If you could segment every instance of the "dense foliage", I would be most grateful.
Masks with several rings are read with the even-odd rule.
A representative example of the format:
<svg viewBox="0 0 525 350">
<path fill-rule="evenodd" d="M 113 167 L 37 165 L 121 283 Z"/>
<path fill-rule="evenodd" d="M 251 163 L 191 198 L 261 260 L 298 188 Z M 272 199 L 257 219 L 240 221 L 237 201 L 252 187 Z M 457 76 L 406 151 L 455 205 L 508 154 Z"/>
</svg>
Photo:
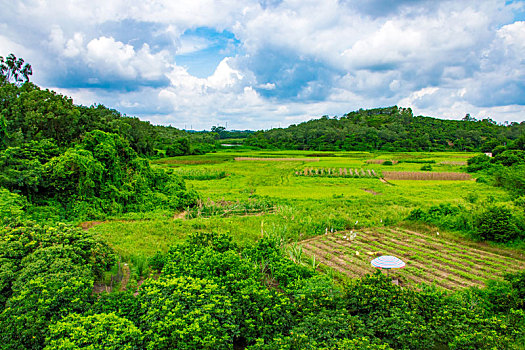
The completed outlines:
<svg viewBox="0 0 525 350">
<path fill-rule="evenodd" d="M 508 126 L 497 125 L 492 119 L 477 120 L 467 115 L 463 120 L 445 120 L 420 116 L 413 116 L 411 108 L 400 108 L 394 107 L 361 110 L 349 113 L 339 118 L 325 116 L 283 129 L 273 129 L 266 131 L 259 131 L 247 139 L 243 144 L 257 147 L 266 148 L 329 151 L 337 150 L 358 151 L 380 150 L 387 151 L 442 151 L 449 150 L 490 152 L 496 147 L 516 139 L 525 132 L 525 122 L 512 124 Z"/>
<path fill-rule="evenodd" d="M 151 168 L 145 157 L 156 154 L 155 147 L 172 147 L 184 145 L 181 155 L 192 153 L 188 134 L 174 128 L 155 127 L 136 118 L 128 118 L 115 111 L 102 106 L 83 107 L 74 105 L 71 99 L 49 90 L 43 90 L 28 81 L 28 77 L 32 72 L 30 66 L 10 54 L 6 60 L 0 57 L 0 207 L 3 214 L 13 210 L 22 210 L 28 217 L 39 220 L 77 220 L 101 218 L 126 212 L 140 212 L 156 209 L 167 209 L 172 210 L 190 206 L 196 201 L 196 193 L 187 190 L 181 178 L 169 171 Z M 210 143 L 203 139 L 204 144 Z"/>
<path fill-rule="evenodd" d="M 491 202 L 482 202 L 480 203 L 473 203 L 468 207 L 457 205 L 446 204 L 434 205 L 425 210 L 417 208 L 411 211 L 407 219 L 421 221 L 446 229 L 466 232 L 476 239 L 493 241 L 498 242 L 508 242 L 517 239 L 525 239 L 525 211 L 518 206 L 519 201 L 514 205 L 507 205 Z"/>
<path fill-rule="evenodd" d="M 136 296 L 129 292 L 120 292 L 93 297 L 90 289 L 94 274 L 94 265 L 75 253 L 79 241 L 73 238 L 70 244 L 64 244 L 64 237 L 75 236 L 78 232 L 64 226 L 57 233 L 62 237 L 25 253 L 19 260 L 20 265 L 14 274 L 12 291 L 0 316 L 2 343 L 4 347 L 12 349 L 34 348 L 59 349 L 89 348 L 94 349 L 225 349 L 240 348 L 253 349 L 423 349 L 437 348 L 460 349 L 518 349 L 524 345 L 525 328 L 523 302 L 524 273 L 507 276 L 507 281 L 492 282 L 486 289 L 468 289 L 450 294 L 424 285 L 420 291 L 395 286 L 385 275 L 377 273 L 339 285 L 309 267 L 298 265 L 283 256 L 279 240 L 266 237 L 255 245 L 241 250 L 233 243 L 231 236 L 205 233 L 191 235 L 185 243 L 175 246 L 163 256 L 164 266 L 159 278 L 145 280 Z M 40 241 L 52 239 L 44 228 L 24 228 L 40 232 Z M 11 240 L 15 230 L 2 231 L 3 242 Z M 35 264 L 43 259 L 52 259 L 37 269 Z M 2 251 L 13 253 L 14 245 Z"/>
<path fill-rule="evenodd" d="M 447 205 L 443 204 L 432 206 L 426 210 L 416 209 L 410 213 L 408 219 L 423 221 L 444 228 L 470 233 L 474 238 L 499 242 L 508 242 L 517 239 L 525 239 L 525 134 L 522 134 L 519 138 L 505 146 L 498 146 L 493 157 L 482 154 L 468 159 L 467 171 L 475 174 L 478 182 L 487 182 L 493 185 L 505 188 L 510 194 L 514 200 L 512 205 L 497 203 L 493 197 L 483 203 L 476 203 L 477 198 L 473 197 L 469 199 L 471 203 L 470 208 L 462 206 Z"/>
<path fill-rule="evenodd" d="M 478 181 L 490 181 L 493 185 L 503 187 L 516 197 L 525 196 L 525 133 L 519 139 L 507 146 L 498 148 L 499 153 L 497 153 L 492 158 L 485 155 L 480 155 L 469 159 L 468 164 L 467 171 L 471 172 L 478 173 Z"/>
<path fill-rule="evenodd" d="M 0 330 L 1 347 L 11 349 L 42 348 L 47 332 L 48 325 L 59 320 L 68 313 L 82 313 L 89 309 L 94 300 L 92 294 L 93 281 L 115 263 L 115 256 L 110 248 L 105 244 L 77 228 L 61 224 L 54 227 L 27 222 L 1 227 L 0 232 Z"/>
<path fill-rule="evenodd" d="M 200 154 L 212 151 L 217 147 L 218 132 L 187 132 L 168 126 L 156 126 L 135 117 L 129 117 L 102 105 L 94 105 L 90 107 L 74 105 L 72 99 L 50 90 L 44 90 L 29 81 L 29 77 L 32 73 L 31 66 L 20 59 L 11 54 L 5 60 L 0 55 L 0 150 L 9 147 L 18 147 L 30 142 L 39 142 L 50 138 L 59 147 L 68 147 L 81 140 L 86 133 L 96 130 L 117 134 L 129 142 L 130 146 L 141 156 L 149 156 L 162 155 L 169 149 L 175 155 Z"/>
<path fill-rule="evenodd" d="M 85 134 L 80 142 L 62 152 L 52 139 L 28 142 L 16 147 L 10 147 L 0 152 L 0 186 L 10 191 L 24 196 L 34 207 L 30 210 L 34 217 L 45 215 L 49 217 L 68 218 L 99 218 L 113 214 L 151 210 L 157 208 L 177 209 L 192 205 L 196 199 L 196 193 L 186 190 L 184 183 L 180 177 L 168 171 L 151 168 L 147 160 L 140 157 L 120 135 L 95 130 Z"/>
</svg>

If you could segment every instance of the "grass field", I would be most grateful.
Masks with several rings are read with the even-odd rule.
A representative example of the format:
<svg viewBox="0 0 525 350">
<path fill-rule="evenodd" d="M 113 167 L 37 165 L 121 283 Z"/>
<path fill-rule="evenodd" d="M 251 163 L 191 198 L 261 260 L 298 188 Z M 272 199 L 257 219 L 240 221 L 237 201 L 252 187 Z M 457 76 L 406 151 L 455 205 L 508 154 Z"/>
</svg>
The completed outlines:
<svg viewBox="0 0 525 350">
<path fill-rule="evenodd" d="M 424 233 L 400 228 L 379 228 L 353 231 L 355 238 L 351 239 L 352 233 L 347 231 L 343 232 L 329 233 L 300 242 L 303 252 L 320 263 L 336 270 L 350 277 L 359 277 L 376 270 L 371 265 L 371 260 L 380 255 L 390 255 L 397 256 L 407 264 L 405 268 L 392 270 L 391 275 L 399 279 L 401 284 L 416 286 L 421 283 L 434 284 L 439 287 L 449 290 L 472 286 L 482 286 L 490 279 L 501 278 L 504 273 L 517 271 L 525 267 L 525 253 L 497 248 L 485 244 L 473 242 L 436 231 Z"/>
<path fill-rule="evenodd" d="M 265 202 L 272 208 L 271 212 L 253 212 L 239 210 L 237 215 L 223 215 L 219 210 L 217 215 L 189 219 L 185 213 L 153 213 L 141 216 L 122 216 L 100 224 L 90 229 L 104 239 L 124 257 L 141 256 L 152 256 L 157 250 L 166 251 L 170 245 L 179 242 L 191 232 L 204 231 L 229 232 L 241 246 L 254 242 L 264 233 L 282 236 L 287 242 L 296 242 L 323 235 L 328 230 L 342 231 L 367 229 L 370 235 L 393 237 L 383 226 L 394 227 L 404 222 L 411 210 L 418 208 L 424 209 L 441 203 L 460 205 L 468 209 L 483 202 L 495 199 L 499 202 L 510 202 L 510 197 L 502 189 L 474 181 L 436 180 L 391 180 L 385 183 L 376 178 L 355 178 L 308 176 L 298 176 L 294 173 L 310 168 L 335 168 L 372 169 L 376 172 L 389 171 L 419 172 L 423 161 L 431 162 L 435 172 L 465 173 L 465 163 L 468 158 L 477 155 L 465 153 L 385 153 L 351 152 L 265 151 L 254 151 L 229 149 L 220 152 L 198 156 L 190 156 L 160 159 L 152 162 L 154 166 L 171 168 L 186 178 L 186 185 L 198 192 L 203 203 L 218 202 L 233 203 L 241 208 L 255 201 Z M 449 269 L 442 283 L 445 288 L 455 288 L 463 285 L 483 283 L 490 273 L 476 277 L 476 272 L 468 272 L 458 269 Z M 433 270 L 424 270 L 418 265 L 426 250 L 418 250 L 412 265 L 400 273 L 410 284 L 426 278 Z M 360 241 L 363 250 L 383 250 L 388 253 L 394 247 Z M 369 161 L 374 159 L 384 159 L 400 161 L 394 165 L 377 164 Z M 498 277 L 507 268 L 494 262 L 493 275 Z M 336 235 L 324 243 L 335 249 L 338 243 Z M 398 250 L 402 257 L 411 256 L 400 244 Z M 257 160 L 234 161 L 236 157 L 253 158 Z M 264 160 L 260 158 L 280 158 L 280 161 Z M 437 271 L 432 280 L 441 281 Z M 319 160 L 313 163 L 300 158 Z M 470 282 L 462 277 L 471 274 Z M 405 238 L 406 232 L 396 231 Z M 355 263 L 364 269 L 366 264 Z M 431 269 L 439 270 L 433 264 Z"/>
</svg>

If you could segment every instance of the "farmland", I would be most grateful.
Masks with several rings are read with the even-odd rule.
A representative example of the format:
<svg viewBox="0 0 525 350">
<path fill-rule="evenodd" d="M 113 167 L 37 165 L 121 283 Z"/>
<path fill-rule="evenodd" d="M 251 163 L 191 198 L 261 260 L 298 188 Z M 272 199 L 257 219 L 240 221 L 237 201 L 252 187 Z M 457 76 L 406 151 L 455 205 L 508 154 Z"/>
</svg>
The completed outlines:
<svg viewBox="0 0 525 350">
<path fill-rule="evenodd" d="M 169 245 L 179 242 L 191 231 L 210 231 L 232 233 L 235 241 L 242 245 L 248 245 L 260 239 L 261 235 L 279 236 L 289 243 L 302 242 L 304 253 L 350 277 L 357 277 L 373 271 L 369 263 L 372 258 L 367 252 L 379 252 L 399 256 L 407 262 L 407 268 L 396 272 L 406 286 L 424 282 L 433 283 L 444 290 L 472 286 L 483 286 L 488 279 L 501 278 L 504 272 L 519 270 L 525 263 L 522 253 L 485 244 L 481 245 L 454 233 L 441 230 L 441 236 L 429 235 L 417 229 L 410 230 L 411 224 L 405 220 L 414 208 L 425 208 L 444 203 L 462 206 L 472 211 L 478 210 L 481 204 L 494 198 L 504 202 L 512 203 L 507 193 L 500 189 L 474 181 L 464 170 L 464 161 L 473 155 L 462 153 L 390 153 L 344 152 L 265 151 L 228 150 L 214 154 L 186 157 L 161 159 L 153 162 L 156 167 L 170 168 L 187 179 L 188 186 L 202 195 L 199 205 L 175 216 L 169 214 L 107 222 L 92 228 L 91 231 L 98 234 L 124 256 L 151 256 L 157 250 L 166 251 Z M 341 238 L 352 229 L 359 233 L 356 239 L 350 242 Z M 424 172 L 418 171 L 422 164 L 432 164 L 436 172 Z M 388 181 L 382 182 L 376 174 L 383 174 Z M 392 165 L 383 165 L 385 159 L 393 160 Z M 316 165 L 312 168 L 311 160 L 316 160 Z"/>
<path fill-rule="evenodd" d="M 400 284 L 415 287 L 422 283 L 432 284 L 447 290 L 455 290 L 461 288 L 476 286 L 481 288 L 489 280 L 502 277 L 504 273 L 518 271 L 525 268 L 525 254 L 492 247 L 485 244 L 476 243 L 447 234 L 439 233 L 439 231 L 423 233 L 400 228 L 379 227 L 371 229 L 330 233 L 306 240 L 299 244 L 305 254 L 322 264 L 350 277 L 361 277 L 375 270 L 369 262 L 378 255 L 395 255 L 407 263 L 406 268 L 393 270 L 391 275 L 399 279 Z"/>
</svg>

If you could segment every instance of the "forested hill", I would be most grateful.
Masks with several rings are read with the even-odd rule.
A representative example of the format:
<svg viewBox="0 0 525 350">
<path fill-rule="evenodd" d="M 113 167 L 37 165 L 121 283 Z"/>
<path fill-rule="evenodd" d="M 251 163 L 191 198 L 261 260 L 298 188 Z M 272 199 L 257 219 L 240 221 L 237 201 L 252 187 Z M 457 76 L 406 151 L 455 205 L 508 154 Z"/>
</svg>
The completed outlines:
<svg viewBox="0 0 525 350">
<path fill-rule="evenodd" d="M 338 150 L 357 151 L 381 150 L 388 151 L 443 151 L 447 150 L 468 151 L 484 151 L 489 152 L 499 145 L 505 145 L 525 134 L 525 122 L 511 124 L 506 126 L 500 125 L 490 119 L 476 120 L 468 115 L 461 120 L 445 120 L 421 116 L 414 116 L 411 108 L 391 107 L 354 111 L 343 116 L 331 118 L 326 116 L 282 129 L 274 129 L 256 132 L 245 141 L 245 145 L 265 148 L 292 149 L 326 151 Z"/>
<path fill-rule="evenodd" d="M 71 99 L 53 91 L 42 89 L 32 83 L 17 84 L 2 80 L 0 84 L 0 150 L 10 147 L 18 147 L 28 142 L 39 142 L 47 139 L 63 149 L 81 141 L 84 134 L 95 130 L 99 130 L 117 134 L 129 142 L 130 146 L 139 154 L 145 156 L 152 156 L 157 154 L 157 150 L 169 150 L 173 155 L 198 154 L 209 151 L 214 148 L 218 133 L 191 133 L 168 126 L 156 126 L 135 117 L 128 117 L 113 109 L 108 108 L 102 105 L 96 105 L 89 107 L 75 105 Z"/>
</svg>

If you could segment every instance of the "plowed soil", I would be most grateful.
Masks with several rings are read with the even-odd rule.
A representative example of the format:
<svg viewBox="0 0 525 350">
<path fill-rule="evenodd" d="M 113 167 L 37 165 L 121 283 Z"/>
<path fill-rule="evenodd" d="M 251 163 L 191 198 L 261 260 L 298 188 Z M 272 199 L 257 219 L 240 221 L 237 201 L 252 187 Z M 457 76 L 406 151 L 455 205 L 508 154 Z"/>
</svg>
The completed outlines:
<svg viewBox="0 0 525 350">
<path fill-rule="evenodd" d="M 419 283 L 433 284 L 444 289 L 451 290 L 473 286 L 483 287 L 489 279 L 502 279 L 505 273 L 521 270 L 525 268 L 525 253 L 493 247 L 483 243 L 478 243 L 458 238 L 445 237 L 436 233 L 422 233 L 399 228 L 375 228 L 358 231 L 353 240 L 349 232 L 343 232 L 331 233 L 306 240 L 300 243 L 305 253 L 310 256 L 315 256 L 316 261 L 351 277 L 359 277 L 376 270 L 371 264 L 371 260 L 380 255 L 393 255 L 403 260 L 406 264 L 406 268 L 391 270 L 391 275 L 400 280 L 403 285 L 412 285 L 416 287 Z"/>
</svg>

